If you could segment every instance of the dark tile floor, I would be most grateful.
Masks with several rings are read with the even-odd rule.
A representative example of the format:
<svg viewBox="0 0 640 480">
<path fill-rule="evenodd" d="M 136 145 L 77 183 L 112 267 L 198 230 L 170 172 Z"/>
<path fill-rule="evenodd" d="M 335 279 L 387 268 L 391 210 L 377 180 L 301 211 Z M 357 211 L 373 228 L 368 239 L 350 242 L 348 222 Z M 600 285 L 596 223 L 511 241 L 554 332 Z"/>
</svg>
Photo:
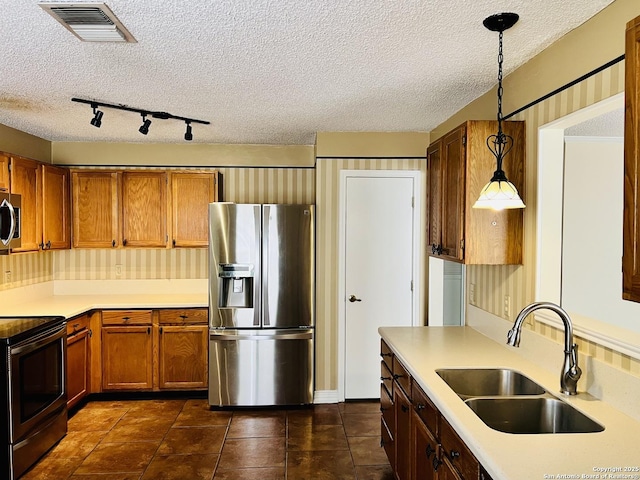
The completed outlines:
<svg viewBox="0 0 640 480">
<path fill-rule="evenodd" d="M 68 435 L 20 479 L 27 480 L 250 480 L 286 479 L 291 480 L 391 480 L 393 476 L 385 454 L 379 443 L 380 419 L 379 402 L 363 402 L 317 405 L 307 409 L 210 411 L 206 399 L 167 399 L 157 400 L 91 401 L 69 418 Z"/>
</svg>

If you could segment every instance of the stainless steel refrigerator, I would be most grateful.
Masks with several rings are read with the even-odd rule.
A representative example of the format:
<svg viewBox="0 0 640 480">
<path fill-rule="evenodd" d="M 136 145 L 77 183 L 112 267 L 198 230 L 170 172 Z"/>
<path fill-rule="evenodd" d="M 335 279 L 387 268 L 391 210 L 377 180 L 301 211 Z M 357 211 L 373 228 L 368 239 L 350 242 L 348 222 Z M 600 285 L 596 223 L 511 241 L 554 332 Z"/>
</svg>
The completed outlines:
<svg viewBox="0 0 640 480">
<path fill-rule="evenodd" d="M 308 404 L 313 402 L 313 346 L 315 311 L 315 218 L 313 205 L 295 205 L 212 203 L 209 207 L 209 388 L 208 397 L 210 406 L 259 406 Z"/>
</svg>

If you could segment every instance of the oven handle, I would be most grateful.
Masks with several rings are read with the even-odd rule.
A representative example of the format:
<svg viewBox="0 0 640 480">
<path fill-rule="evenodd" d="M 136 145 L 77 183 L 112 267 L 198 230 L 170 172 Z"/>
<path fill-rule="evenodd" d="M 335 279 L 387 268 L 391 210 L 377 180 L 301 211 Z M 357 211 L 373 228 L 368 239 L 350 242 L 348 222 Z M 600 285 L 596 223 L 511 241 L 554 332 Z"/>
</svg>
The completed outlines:
<svg viewBox="0 0 640 480">
<path fill-rule="evenodd" d="M 11 354 L 14 355 L 25 353 L 35 350 L 44 345 L 64 336 L 66 332 L 66 323 L 63 324 L 42 332 L 36 336 L 25 340 L 11 347 Z"/>
</svg>

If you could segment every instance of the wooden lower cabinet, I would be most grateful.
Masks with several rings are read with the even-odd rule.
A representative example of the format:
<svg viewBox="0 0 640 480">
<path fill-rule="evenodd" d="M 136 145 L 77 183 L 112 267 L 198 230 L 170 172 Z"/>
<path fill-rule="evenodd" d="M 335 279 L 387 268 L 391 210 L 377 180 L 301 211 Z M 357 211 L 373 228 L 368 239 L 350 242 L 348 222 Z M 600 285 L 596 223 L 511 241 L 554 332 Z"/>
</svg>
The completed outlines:
<svg viewBox="0 0 640 480">
<path fill-rule="evenodd" d="M 125 390 L 153 390 L 206 389 L 208 385 L 208 312 L 206 308 L 186 309 L 136 310 L 111 310 L 102 312 L 102 330 L 101 343 L 102 361 L 101 370 L 103 391 Z"/>
<path fill-rule="evenodd" d="M 153 387 L 152 361 L 153 357 L 151 325 L 132 325 L 130 326 L 110 326 L 102 328 L 102 375 L 103 379 L 102 386 L 104 391 L 115 390 L 147 390 Z"/>
<path fill-rule="evenodd" d="M 159 389 L 189 389 L 206 388 L 208 384 L 208 325 L 161 325 L 159 329 Z"/>
<path fill-rule="evenodd" d="M 491 480 L 475 457 L 438 410 L 416 381 L 409 375 L 408 371 L 394 354 L 389 355 L 390 349 L 382 339 L 381 344 L 382 363 L 381 368 L 381 426 L 382 442 L 397 480 Z M 392 396 L 390 400 L 385 382 L 388 371 L 393 371 Z M 392 406 L 394 414 L 393 420 L 389 420 L 389 410 Z"/>
<path fill-rule="evenodd" d="M 78 404 L 84 397 L 88 395 L 90 387 L 90 343 L 91 331 L 89 327 L 89 317 L 86 315 L 69 320 L 67 324 L 67 362 L 66 366 L 67 398 L 67 407 L 71 408 Z"/>
</svg>

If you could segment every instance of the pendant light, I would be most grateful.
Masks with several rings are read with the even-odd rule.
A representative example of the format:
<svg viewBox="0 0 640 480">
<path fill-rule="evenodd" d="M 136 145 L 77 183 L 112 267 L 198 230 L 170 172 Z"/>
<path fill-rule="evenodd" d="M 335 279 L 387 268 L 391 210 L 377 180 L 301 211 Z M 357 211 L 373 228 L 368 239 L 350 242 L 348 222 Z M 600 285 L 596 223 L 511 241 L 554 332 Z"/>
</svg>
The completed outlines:
<svg viewBox="0 0 640 480">
<path fill-rule="evenodd" d="M 503 41 L 503 32 L 515 25 L 519 18 L 516 13 L 500 13 L 486 18 L 483 23 L 487 29 L 499 32 L 498 77 L 497 95 L 498 99 L 498 111 L 497 115 L 498 125 L 498 130 L 497 134 L 489 136 L 486 142 L 489 149 L 496 159 L 496 169 L 489 183 L 484 186 L 478 199 L 472 208 L 492 209 L 496 210 L 520 208 L 525 208 L 524 204 L 520 197 L 516 188 L 507 178 L 502 166 L 504 158 L 509 152 L 513 146 L 514 139 L 502 131 L 502 99 L 503 89 L 502 85 Z"/>
</svg>

